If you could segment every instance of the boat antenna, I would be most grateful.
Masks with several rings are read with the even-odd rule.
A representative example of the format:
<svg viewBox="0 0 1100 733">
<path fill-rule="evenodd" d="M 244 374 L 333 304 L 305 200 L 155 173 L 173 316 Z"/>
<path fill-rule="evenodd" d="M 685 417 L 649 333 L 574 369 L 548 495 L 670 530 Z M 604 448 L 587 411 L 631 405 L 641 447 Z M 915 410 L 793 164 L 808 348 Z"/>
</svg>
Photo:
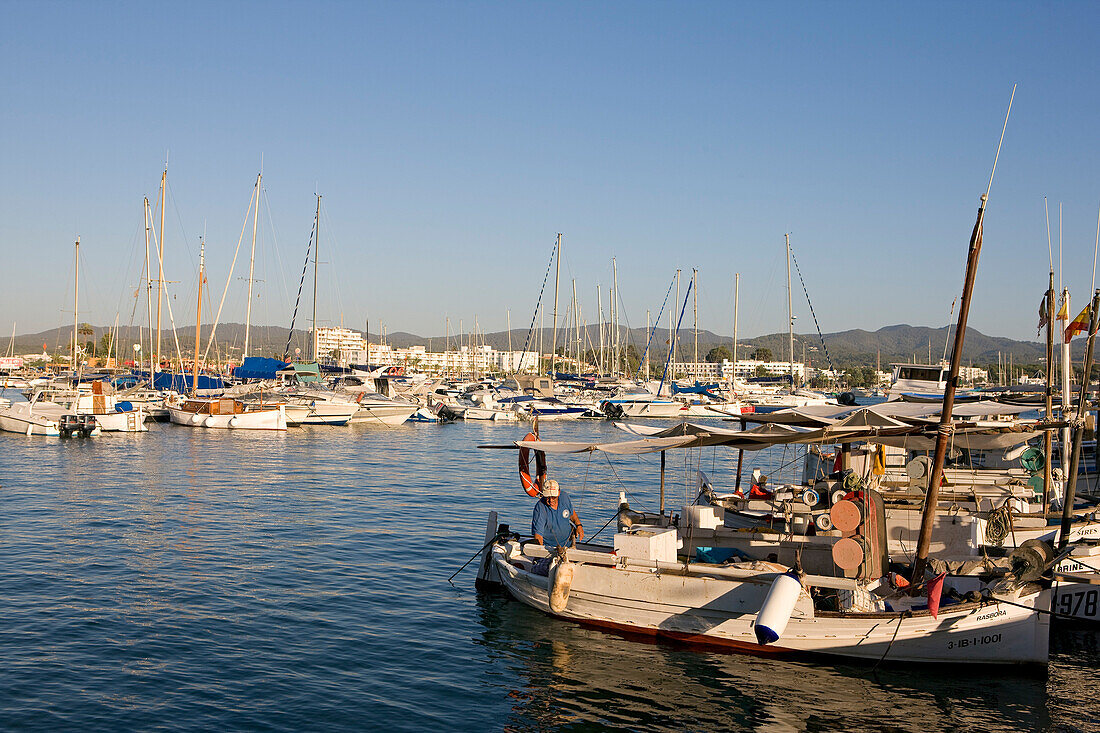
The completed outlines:
<svg viewBox="0 0 1100 733">
<path fill-rule="evenodd" d="M 981 249 L 983 234 L 984 214 L 1010 113 L 1016 87 L 1014 85 L 986 192 L 982 195 L 969 245 L 968 257 L 948 379 L 945 386 L 939 424 L 937 428 L 935 450 L 929 485 L 927 490 L 911 579 L 915 587 L 923 582 L 929 551 L 933 524 L 936 514 L 947 446 L 953 433 L 952 412 L 960 368 L 967 323 Z"/>
</svg>

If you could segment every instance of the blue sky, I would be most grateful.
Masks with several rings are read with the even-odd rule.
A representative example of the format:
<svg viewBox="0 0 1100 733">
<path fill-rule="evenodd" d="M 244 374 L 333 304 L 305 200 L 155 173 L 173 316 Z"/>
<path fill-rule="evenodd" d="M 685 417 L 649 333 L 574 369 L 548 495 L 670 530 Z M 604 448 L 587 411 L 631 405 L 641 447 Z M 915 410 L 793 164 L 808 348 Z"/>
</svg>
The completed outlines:
<svg viewBox="0 0 1100 733">
<path fill-rule="evenodd" d="M 783 233 L 788 232 L 824 331 L 896 324 L 943 325 L 960 286 L 978 197 L 984 191 L 1012 85 L 1019 85 L 987 214 L 986 237 L 970 324 L 988 333 L 1030 339 L 1048 267 L 1042 197 L 1049 197 L 1057 258 L 1057 209 L 1064 203 L 1065 280 L 1082 305 L 1089 289 L 1100 192 L 1097 137 L 1100 7 L 1092 4 L 478 3 L 5 3 L 0 5 L 0 255 L 5 261 L 0 320 L 24 333 L 71 321 L 72 240 L 81 235 L 81 321 L 141 323 L 144 303 L 132 313 L 144 255 L 142 196 L 155 199 L 166 152 L 170 163 L 164 261 L 178 325 L 193 324 L 198 239 L 205 229 L 212 298 L 220 299 L 262 156 L 264 177 L 254 319 L 288 325 L 318 190 L 324 197 L 319 321 L 435 335 L 477 319 L 484 330 L 527 327 L 556 232 L 564 232 L 562 300 L 575 277 L 585 320 L 596 322 L 595 286 L 611 284 L 611 257 L 617 257 L 622 315 L 637 327 L 659 308 L 673 271 L 700 268 L 700 326 L 732 333 L 733 277 L 741 272 L 741 328 L 746 337 L 786 329 Z M 243 322 L 246 260 L 238 263 L 221 320 Z M 800 332 L 813 327 L 796 277 L 794 302 Z"/>
</svg>

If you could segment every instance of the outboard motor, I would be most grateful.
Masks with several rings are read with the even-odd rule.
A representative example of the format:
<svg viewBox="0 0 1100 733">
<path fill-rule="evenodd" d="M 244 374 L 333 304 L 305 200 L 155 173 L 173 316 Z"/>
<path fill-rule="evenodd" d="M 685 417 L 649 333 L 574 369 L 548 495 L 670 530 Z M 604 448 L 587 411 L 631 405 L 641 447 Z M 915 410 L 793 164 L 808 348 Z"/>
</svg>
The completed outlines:
<svg viewBox="0 0 1100 733">
<path fill-rule="evenodd" d="M 72 437 L 74 432 L 79 433 L 81 422 L 79 416 L 72 414 L 62 415 L 58 422 L 58 426 L 61 437 Z"/>
<path fill-rule="evenodd" d="M 79 429 L 81 437 L 89 437 L 98 426 L 95 417 L 92 415 L 79 415 L 80 425 Z"/>
<path fill-rule="evenodd" d="M 609 402 L 604 402 L 603 407 L 603 411 L 607 418 L 613 420 L 621 420 L 624 416 L 623 406 Z"/>
</svg>

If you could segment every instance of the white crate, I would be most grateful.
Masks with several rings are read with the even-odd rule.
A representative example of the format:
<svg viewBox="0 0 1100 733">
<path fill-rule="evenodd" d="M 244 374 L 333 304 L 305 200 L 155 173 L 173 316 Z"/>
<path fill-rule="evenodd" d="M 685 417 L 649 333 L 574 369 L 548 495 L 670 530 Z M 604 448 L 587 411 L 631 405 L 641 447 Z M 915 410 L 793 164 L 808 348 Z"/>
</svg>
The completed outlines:
<svg viewBox="0 0 1100 733">
<path fill-rule="evenodd" d="M 614 536 L 614 547 L 617 555 L 637 560 L 675 563 L 677 559 L 677 548 L 682 544 L 678 539 L 676 528 L 669 528 L 641 526 L 631 528 Z"/>
</svg>

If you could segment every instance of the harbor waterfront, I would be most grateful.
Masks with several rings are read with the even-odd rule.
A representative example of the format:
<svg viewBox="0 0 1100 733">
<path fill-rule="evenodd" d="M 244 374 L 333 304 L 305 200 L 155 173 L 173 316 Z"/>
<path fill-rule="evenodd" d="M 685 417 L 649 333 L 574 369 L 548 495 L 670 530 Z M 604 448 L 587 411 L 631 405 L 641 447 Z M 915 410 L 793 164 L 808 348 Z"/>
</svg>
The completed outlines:
<svg viewBox="0 0 1100 733">
<path fill-rule="evenodd" d="M 475 562 L 448 585 L 447 578 L 483 544 L 487 511 L 526 533 L 534 500 L 522 493 L 513 451 L 478 450 L 477 445 L 507 443 L 523 437 L 523 424 L 470 422 L 453 424 L 353 425 L 338 431 L 309 427 L 260 434 L 186 429 L 154 423 L 148 433 L 117 433 L 86 441 L 1 435 L 3 503 L 0 584 L 5 610 L 0 624 L 0 727 L 12 730 L 143 729 L 190 730 L 516 730 L 591 729 L 606 726 L 669 730 L 1095 730 L 1100 724 L 1100 706 L 1095 693 L 1100 638 L 1095 630 L 1055 627 L 1048 669 L 1028 672 L 938 666 L 778 661 L 640 641 L 554 619 L 499 594 L 474 591 Z M 552 473 L 568 491 L 590 539 L 614 513 L 623 490 L 635 509 L 656 509 L 658 456 L 550 456 Z M 667 505 L 677 509 L 694 490 L 695 470 L 702 466 L 719 490 L 731 484 L 736 452 L 705 449 L 668 460 Z M 543 439 L 609 442 L 625 435 L 607 421 L 543 424 Z M 751 457 L 751 466 L 777 472 L 791 460 L 790 448 L 773 448 Z"/>
</svg>

